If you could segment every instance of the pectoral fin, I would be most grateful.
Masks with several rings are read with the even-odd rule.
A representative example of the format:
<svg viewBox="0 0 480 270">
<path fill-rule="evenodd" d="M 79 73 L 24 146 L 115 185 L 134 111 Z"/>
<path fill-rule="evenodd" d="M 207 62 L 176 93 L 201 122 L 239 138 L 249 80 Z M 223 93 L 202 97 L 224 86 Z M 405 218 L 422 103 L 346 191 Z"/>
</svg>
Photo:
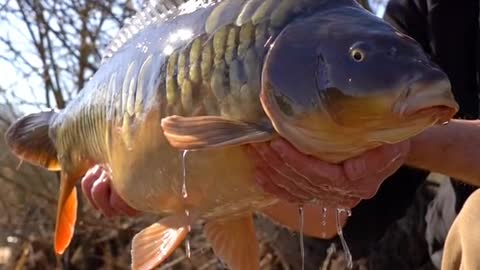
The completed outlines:
<svg viewBox="0 0 480 270">
<path fill-rule="evenodd" d="M 173 216 L 164 219 L 144 229 L 135 236 L 132 241 L 132 248 L 131 252 L 132 260 L 132 270 L 148 270 L 152 269 L 161 263 L 170 256 L 173 252 L 182 242 L 188 234 L 188 226 L 174 227 L 170 227 L 169 224 L 174 224 L 168 221 L 176 217 Z"/>
<path fill-rule="evenodd" d="M 77 199 L 77 192 L 75 186 L 75 184 L 78 179 L 78 177 L 71 176 L 63 171 L 61 174 L 60 190 L 57 213 L 54 246 L 55 252 L 62 255 L 69 245 L 73 236 L 74 232 L 77 214 L 77 208 L 78 204 Z"/>
<path fill-rule="evenodd" d="M 239 121 L 231 120 L 220 117 L 213 116 L 191 117 L 170 116 L 162 119 L 162 128 L 167 139 L 172 146 L 177 148 L 191 150 L 196 149 L 222 147 L 251 143 L 266 141 L 270 140 L 274 135 L 273 129 L 267 130 L 255 125 L 250 124 Z"/>
<path fill-rule="evenodd" d="M 218 220 L 210 222 L 205 225 L 205 233 L 207 238 L 211 244 L 215 254 L 219 257 L 233 270 L 256 270 L 260 269 L 259 264 L 259 248 L 252 216 L 253 215 L 250 214 L 223 220 Z"/>
</svg>

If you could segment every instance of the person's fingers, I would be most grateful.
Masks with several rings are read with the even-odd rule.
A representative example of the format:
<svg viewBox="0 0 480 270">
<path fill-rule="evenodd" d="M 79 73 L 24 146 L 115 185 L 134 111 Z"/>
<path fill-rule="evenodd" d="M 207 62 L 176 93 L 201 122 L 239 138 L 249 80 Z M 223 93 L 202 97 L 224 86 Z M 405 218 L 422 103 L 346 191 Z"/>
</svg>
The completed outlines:
<svg viewBox="0 0 480 270">
<path fill-rule="evenodd" d="M 362 199 L 367 199 L 374 196 L 382 182 L 402 165 L 408 153 L 409 147 L 409 141 L 393 145 L 388 145 L 371 150 L 360 156 L 346 161 L 340 165 L 328 163 L 301 153 L 286 141 L 280 139 L 269 143 L 256 144 L 248 147 L 249 154 L 255 160 L 257 173 L 260 169 L 262 171 L 256 175 L 256 182 L 266 191 L 290 201 L 307 201 L 313 199 L 350 206 L 355 205 Z"/>
<path fill-rule="evenodd" d="M 378 181 L 369 181 L 367 177 L 363 181 L 365 183 L 361 189 L 359 194 L 356 196 L 360 196 L 363 199 L 369 199 L 373 197 L 377 192 L 384 180 L 386 179 L 401 167 L 404 163 L 405 159 L 400 156 L 399 158 L 395 159 L 384 168 L 386 169 L 380 171 L 371 178 L 374 179 L 378 179 Z"/>
<path fill-rule="evenodd" d="M 303 175 L 307 179 L 311 180 L 311 183 L 315 185 L 319 182 L 322 182 L 322 187 L 328 179 L 330 185 L 334 185 L 336 183 L 344 181 L 345 177 L 343 173 L 343 168 L 340 166 L 334 165 L 309 156 L 302 153 L 297 150 L 284 139 L 271 142 L 271 146 L 280 156 L 285 163 L 300 175 Z M 314 181 L 317 179 L 321 179 L 323 181 Z"/>
<path fill-rule="evenodd" d="M 104 172 L 102 175 L 97 181 L 95 181 L 91 190 L 93 200 L 98 209 L 107 217 L 111 217 L 116 213 L 113 209 L 110 204 L 110 195 L 111 189 L 110 184 L 108 178 L 104 177 Z"/>
<path fill-rule="evenodd" d="M 82 179 L 81 184 L 82 190 L 87 200 L 94 209 L 98 210 L 107 217 L 120 216 L 135 216 L 141 213 L 140 212 L 132 208 L 115 192 L 111 186 L 111 176 L 109 168 L 101 165 L 96 165 L 89 170 Z"/>
<path fill-rule="evenodd" d="M 407 157 L 406 156 L 409 150 L 409 142 L 405 141 L 397 144 L 389 145 L 385 145 L 371 150 L 358 157 L 347 160 L 344 163 L 344 168 L 345 174 L 351 182 L 377 173 L 385 169 L 388 165 L 403 156 Z"/>
<path fill-rule="evenodd" d="M 274 183 L 270 178 L 268 174 L 262 171 L 264 170 L 260 169 L 257 169 L 254 176 L 256 181 L 258 185 L 260 185 L 265 192 L 269 193 L 289 202 L 298 202 L 298 198 L 294 196 L 288 192 L 284 189 L 274 184 Z"/>
<path fill-rule="evenodd" d="M 275 170 L 269 167 L 262 168 L 263 172 L 269 175 L 269 179 L 274 180 L 273 184 L 281 188 L 289 193 L 294 197 L 300 202 L 305 202 L 314 199 L 313 193 L 307 190 L 302 188 L 299 184 L 294 182 L 291 178 L 288 178 L 280 174 Z"/>
<path fill-rule="evenodd" d="M 353 196 L 349 195 L 350 196 L 344 195 L 336 198 L 336 199 L 334 202 L 337 208 L 350 209 L 352 209 L 363 199 L 357 196 Z"/>
<path fill-rule="evenodd" d="M 359 157 L 346 161 L 344 164 L 345 173 L 349 179 L 346 189 L 350 190 L 352 195 L 357 196 L 363 199 L 368 199 L 373 197 L 377 192 L 382 183 L 386 179 L 396 171 L 403 165 L 409 150 L 409 142 L 405 142 L 393 145 L 386 145 L 372 150 Z"/>
<path fill-rule="evenodd" d="M 139 211 L 136 210 L 130 207 L 111 187 L 110 190 L 110 205 L 114 212 L 114 215 L 118 215 L 135 216 L 139 214 Z"/>
<path fill-rule="evenodd" d="M 98 166 L 94 166 L 88 171 L 82 179 L 81 182 L 81 187 L 84 194 L 88 201 L 92 207 L 98 210 L 98 208 L 95 203 L 92 197 L 92 188 L 94 184 L 94 183 L 100 176 L 102 172 L 101 168 Z"/>
<path fill-rule="evenodd" d="M 334 187 L 340 183 L 331 183 L 331 181 L 320 176 L 316 176 L 313 180 L 306 179 L 304 175 L 301 175 L 289 166 L 281 159 L 280 155 L 265 143 L 261 144 L 253 144 L 246 147 L 248 154 L 254 161 L 257 173 L 260 169 L 263 172 L 256 175 L 256 181 L 262 188 L 266 192 L 288 201 L 295 202 L 306 202 L 314 199 L 318 201 L 328 202 L 336 205 L 339 204 L 346 206 L 358 203 L 359 198 L 353 198 L 346 192 Z M 344 169 L 339 165 L 331 164 L 315 160 L 314 166 L 320 164 L 326 167 L 337 167 L 338 172 Z M 339 177 L 338 182 L 347 178 L 345 177 Z"/>
<path fill-rule="evenodd" d="M 358 202 L 361 198 L 358 197 L 348 192 L 341 192 L 334 190 L 332 191 L 331 191 L 320 193 L 316 196 L 317 200 L 318 203 L 332 207 L 335 206 L 341 208 L 352 208 L 352 204 L 357 204 Z"/>
<path fill-rule="evenodd" d="M 291 192 L 293 196 L 297 191 L 300 197 L 311 197 L 316 189 L 310 182 L 310 181 L 297 173 L 285 164 L 285 163 L 276 152 L 271 149 L 267 144 L 258 144 L 256 145 L 252 145 L 250 153 L 257 156 L 255 159 L 256 161 L 256 166 L 262 168 L 265 173 L 269 174 L 270 179 L 274 180 L 274 183 Z"/>
<path fill-rule="evenodd" d="M 258 144 L 252 144 L 249 149 L 250 149 L 249 153 L 256 155 L 258 157 L 254 160 L 256 161 L 256 165 L 264 167 L 268 166 L 289 178 L 294 179 L 304 177 L 298 174 L 285 164 L 285 163 L 277 153 L 271 149 L 269 145 L 265 143 L 260 143 Z"/>
</svg>

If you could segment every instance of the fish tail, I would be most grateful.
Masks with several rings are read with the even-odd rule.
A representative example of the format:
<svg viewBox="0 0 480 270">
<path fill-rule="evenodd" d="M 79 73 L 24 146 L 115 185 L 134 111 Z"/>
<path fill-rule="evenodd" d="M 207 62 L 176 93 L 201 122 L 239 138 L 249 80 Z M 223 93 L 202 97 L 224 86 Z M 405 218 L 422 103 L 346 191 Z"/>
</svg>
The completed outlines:
<svg viewBox="0 0 480 270">
<path fill-rule="evenodd" d="M 44 111 L 27 115 L 19 119 L 11 126 L 9 128 L 5 134 L 5 140 L 7 145 L 15 155 L 21 159 L 33 164 L 40 166 L 52 171 L 56 171 L 60 170 L 60 165 L 57 156 L 57 151 L 54 144 L 49 135 L 50 124 L 57 113 L 53 111 Z"/>
</svg>

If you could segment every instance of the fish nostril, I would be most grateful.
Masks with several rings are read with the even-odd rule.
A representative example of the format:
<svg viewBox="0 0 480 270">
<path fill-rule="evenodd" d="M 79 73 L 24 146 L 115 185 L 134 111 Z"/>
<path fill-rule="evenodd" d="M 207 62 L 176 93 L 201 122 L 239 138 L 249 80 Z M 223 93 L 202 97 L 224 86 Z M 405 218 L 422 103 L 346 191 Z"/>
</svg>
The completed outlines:
<svg viewBox="0 0 480 270">
<path fill-rule="evenodd" d="M 392 57 L 396 57 L 397 55 L 398 49 L 395 47 L 391 47 L 393 48 L 390 48 L 387 54 L 388 54 L 388 56 Z"/>
</svg>

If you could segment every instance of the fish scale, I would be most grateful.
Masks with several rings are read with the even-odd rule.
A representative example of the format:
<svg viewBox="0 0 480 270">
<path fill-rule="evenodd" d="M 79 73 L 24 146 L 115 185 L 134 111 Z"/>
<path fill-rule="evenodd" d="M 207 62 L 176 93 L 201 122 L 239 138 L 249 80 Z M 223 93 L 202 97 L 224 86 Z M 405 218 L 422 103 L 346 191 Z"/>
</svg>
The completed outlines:
<svg viewBox="0 0 480 270">
<path fill-rule="evenodd" d="M 265 24 L 258 25 L 259 31 L 250 22 L 241 27 L 232 24 L 224 26 L 210 38 L 207 33 L 193 40 L 189 45 L 172 53 L 168 59 L 167 75 L 165 79 L 167 87 L 167 103 L 169 107 L 175 108 L 182 104 L 182 115 L 192 115 L 192 112 L 201 113 L 206 112 L 210 115 L 228 115 L 239 119 L 246 114 L 251 118 L 257 117 L 259 112 L 251 110 L 257 109 L 258 101 L 258 96 L 260 88 L 260 76 L 262 59 L 265 52 L 265 45 L 261 46 L 262 52 L 257 49 L 256 44 L 266 41 Z"/>
<path fill-rule="evenodd" d="M 270 1 L 248 0 L 225 0 L 213 6 L 204 22 L 204 32 L 188 41 L 186 45 L 177 48 L 163 60 L 165 66 L 159 74 L 163 81 L 154 89 L 145 87 L 144 76 L 153 76 L 145 71 L 148 67 L 158 65 L 159 53 L 153 52 L 138 62 L 134 61 L 105 77 L 103 83 L 107 91 L 100 91 L 98 81 L 91 91 L 83 90 L 80 95 L 91 95 L 88 99 L 69 107 L 72 114 L 76 114 L 76 118 L 69 118 L 59 132 L 59 152 L 69 152 L 74 144 L 77 149 L 69 159 L 79 159 L 77 152 L 82 152 L 77 146 L 84 146 L 84 155 L 97 157 L 101 161 L 109 156 L 102 152 L 107 146 L 113 132 L 120 132 L 125 145 L 130 145 L 137 121 L 142 121 L 142 115 L 150 109 L 148 105 L 149 99 L 157 99 L 163 116 L 174 115 L 217 115 L 245 121 L 254 121 L 260 117 L 265 117 L 260 105 L 258 97 L 260 90 L 260 74 L 269 41 L 277 34 L 282 25 L 299 14 L 305 15 L 325 1 L 311 0 L 294 1 L 288 0 Z M 129 45 L 143 31 L 186 11 L 181 9 L 183 0 L 177 1 L 168 0 L 162 4 L 150 5 L 127 22 L 110 44 L 102 61 L 105 65 L 122 48 Z M 76 108 L 87 104 L 94 108 L 90 114 Z M 85 122 L 83 118 L 96 120 L 94 127 L 85 128 Z M 191 1 L 207 7 L 217 1 Z M 114 120 L 114 128 L 111 132 L 107 127 L 108 119 Z M 161 9 L 176 8 L 167 14 L 161 13 Z M 101 119 L 102 111 L 109 112 L 105 119 Z"/>
<path fill-rule="evenodd" d="M 185 48 L 179 48 L 167 58 L 168 65 L 166 77 L 167 99 L 168 108 L 164 114 L 192 115 L 192 113 L 205 113 L 209 115 L 226 115 L 239 117 L 237 112 L 232 112 L 231 107 L 235 110 L 244 111 L 249 108 L 238 108 L 243 104 L 253 102 L 259 91 L 259 74 L 260 66 L 264 56 L 267 39 L 274 34 L 274 30 L 268 26 L 279 27 L 288 20 L 289 16 L 300 12 L 302 8 L 316 5 L 319 1 L 292 1 L 288 0 L 274 1 L 260 1 L 256 0 L 242 1 L 225 0 L 216 6 L 205 21 L 205 33 L 195 39 Z M 119 49 L 144 27 L 156 22 L 163 13 L 154 13 L 159 10 L 180 7 L 184 1 L 165 1 L 157 6 L 148 6 L 141 12 L 131 19 L 113 41 L 107 51 L 104 61 Z M 238 86 L 230 84 L 230 77 L 242 78 L 245 73 L 248 84 Z M 234 64 L 240 74 L 231 74 L 230 67 L 234 60 L 239 61 Z M 198 76 L 191 78 L 197 74 L 199 64 L 202 77 L 200 83 Z M 254 43 L 256 53 L 249 51 Z M 123 95 L 119 102 L 124 102 L 126 91 Z M 251 113 L 251 117 L 256 117 L 259 113 Z M 203 3 L 214 3 L 217 1 L 203 1 Z M 167 13 L 163 20 L 170 18 Z M 194 52 L 200 48 L 201 53 Z M 213 57 L 213 66 L 211 62 Z"/>
<path fill-rule="evenodd" d="M 292 8 L 313 5 L 315 1 L 301 1 L 294 3 L 288 0 L 279 1 L 278 5 L 270 1 L 238 1 L 226 0 L 214 8 L 205 22 L 205 32 L 189 42 L 187 46 L 175 50 L 165 61 L 167 65 L 165 72 L 165 94 L 166 103 L 164 116 L 171 115 L 221 115 L 243 120 L 253 120 L 264 114 L 259 109 L 260 73 L 268 39 L 276 32 L 271 26 L 278 27 L 287 20 L 288 16 L 299 11 Z M 68 144 L 85 145 L 87 154 L 102 157 L 99 152 L 105 142 L 104 133 L 99 130 L 107 125 L 102 125 L 105 121 L 98 117 L 106 104 L 110 104 L 110 100 L 114 101 L 113 116 L 126 145 L 130 145 L 135 122 L 145 109 L 141 99 L 145 90 L 140 78 L 145 73 L 141 67 L 148 66 L 148 62 L 155 61 L 156 54 L 152 54 L 139 64 L 134 61 L 128 64 L 122 79 L 115 72 L 110 77 L 107 89 L 111 95 L 103 95 L 96 98 L 108 101 L 96 106 L 92 97 L 90 103 L 100 111 L 89 113 L 80 111 L 79 118 L 88 120 L 99 119 L 92 129 L 86 131 L 82 122 L 74 121 L 75 129 L 70 129 L 64 142 L 64 149 L 68 149 Z M 130 20 L 113 41 L 106 51 L 105 61 L 129 41 L 146 26 L 170 18 L 155 10 L 165 9 L 165 5 L 179 7 L 182 1 L 176 2 L 170 1 L 158 7 L 148 7 Z M 120 86 L 121 91 L 117 90 L 116 86 Z M 75 134 L 81 134 L 80 139 Z M 94 138 L 89 140 L 83 138 Z"/>
</svg>

